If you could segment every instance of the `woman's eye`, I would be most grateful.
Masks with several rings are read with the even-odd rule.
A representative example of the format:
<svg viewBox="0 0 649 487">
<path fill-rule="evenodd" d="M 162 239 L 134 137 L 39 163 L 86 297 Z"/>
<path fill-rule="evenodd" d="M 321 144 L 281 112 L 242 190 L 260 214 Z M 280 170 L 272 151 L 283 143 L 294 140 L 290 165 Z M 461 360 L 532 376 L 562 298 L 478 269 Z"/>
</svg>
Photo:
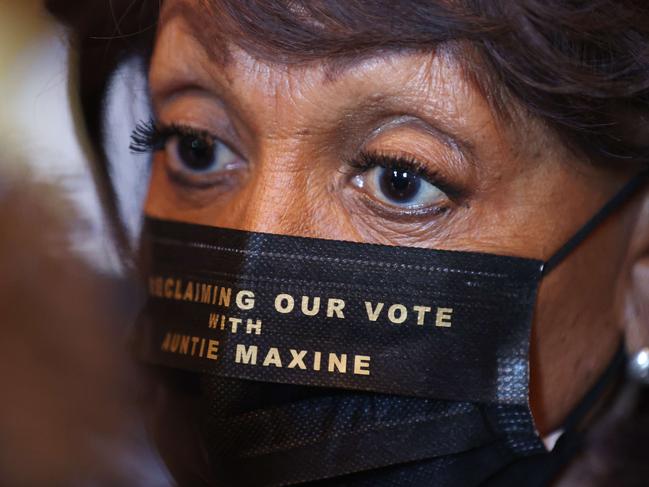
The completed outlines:
<svg viewBox="0 0 649 487">
<path fill-rule="evenodd" d="M 354 177 L 354 184 L 382 203 L 391 206 L 411 210 L 437 206 L 447 198 L 445 193 L 412 170 L 406 168 L 376 166 Z"/>
<path fill-rule="evenodd" d="M 172 137 L 168 140 L 166 149 L 170 158 L 182 170 L 195 173 L 210 173 L 227 169 L 239 160 L 238 156 L 225 144 L 215 139 L 210 139 L 203 136 L 184 134 L 180 134 Z"/>
</svg>

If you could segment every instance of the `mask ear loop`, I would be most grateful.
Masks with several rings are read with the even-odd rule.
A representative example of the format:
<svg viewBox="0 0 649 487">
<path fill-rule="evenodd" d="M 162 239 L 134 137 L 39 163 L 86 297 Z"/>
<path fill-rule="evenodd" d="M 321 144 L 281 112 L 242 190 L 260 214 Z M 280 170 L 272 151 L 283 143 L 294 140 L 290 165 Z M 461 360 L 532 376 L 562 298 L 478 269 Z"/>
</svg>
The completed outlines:
<svg viewBox="0 0 649 487">
<path fill-rule="evenodd" d="M 545 276 L 553 270 L 578 246 L 591 234 L 591 232 L 613 213 L 627 202 L 639 189 L 643 187 L 649 177 L 649 170 L 648 168 L 635 176 L 628 182 L 589 220 L 565 243 L 542 265 L 542 276 Z"/>
<path fill-rule="evenodd" d="M 562 426 L 563 432 L 554 449 L 559 455 L 563 454 L 567 458 L 571 457 L 577 449 L 582 437 L 576 433 L 580 423 L 587 415 L 598 400 L 619 376 L 619 372 L 624 366 L 626 354 L 623 341 L 622 341 L 611 361 L 597 381 L 585 394 L 563 422 Z M 545 276 L 553 270 L 605 220 L 634 196 L 645 184 L 649 178 L 649 169 L 645 169 L 630 180 L 605 204 L 565 243 L 543 264 L 540 275 Z"/>
</svg>

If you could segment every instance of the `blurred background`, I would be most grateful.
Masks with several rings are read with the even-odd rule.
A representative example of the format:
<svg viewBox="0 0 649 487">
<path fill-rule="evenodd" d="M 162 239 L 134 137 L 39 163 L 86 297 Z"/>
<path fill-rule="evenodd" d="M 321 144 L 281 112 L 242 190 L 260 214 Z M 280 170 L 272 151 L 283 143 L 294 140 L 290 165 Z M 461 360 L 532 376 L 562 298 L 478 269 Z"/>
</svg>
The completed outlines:
<svg viewBox="0 0 649 487">
<path fill-rule="evenodd" d="M 0 406 L 0 485 L 9 487 L 54 486 L 167 486 L 172 484 L 145 431 L 151 393 L 146 373 L 136 365 L 129 348 L 131 328 L 141 302 L 140 286 L 121 265 L 103 214 L 93 178 L 92 157 L 84 137 L 74 95 L 74 58 L 63 30 L 48 17 L 39 0 L 0 0 L 0 382 L 4 386 Z M 128 133 L 132 130 L 133 118 L 142 114 L 132 109 L 111 111 L 115 127 L 107 136 L 120 138 L 115 157 L 128 157 Z M 130 209 L 134 227 L 139 220 L 147 162 L 139 161 L 140 174 L 127 173 L 125 186 L 131 194 L 139 176 L 137 197 L 121 206 Z M 112 91 L 119 94 L 121 86 L 135 86 L 124 72 Z"/>
<path fill-rule="evenodd" d="M 85 229 L 78 228 L 79 236 L 74 240 L 75 248 L 94 266 L 108 272 L 119 272 L 120 266 L 106 227 L 94 185 L 88 154 L 84 149 L 85 143 L 75 109 L 75 100 L 69 96 L 72 89 L 68 68 L 74 57 L 70 55 L 64 31 L 44 11 L 41 0 L 0 0 L 0 154 L 5 171 L 29 172 L 35 180 L 55 182 L 69 190 L 68 195 L 85 224 Z"/>
</svg>

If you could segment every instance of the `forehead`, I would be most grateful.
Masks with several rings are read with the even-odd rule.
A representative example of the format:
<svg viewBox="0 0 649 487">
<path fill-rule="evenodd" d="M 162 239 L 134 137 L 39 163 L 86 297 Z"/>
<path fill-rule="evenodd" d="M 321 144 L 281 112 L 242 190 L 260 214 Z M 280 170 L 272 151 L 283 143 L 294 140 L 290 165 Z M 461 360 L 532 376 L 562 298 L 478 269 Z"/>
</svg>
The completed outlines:
<svg viewBox="0 0 649 487">
<path fill-rule="evenodd" d="M 266 18 L 254 19 L 264 25 L 247 25 L 251 20 L 228 1 L 214 0 L 165 0 L 159 22 L 162 30 L 167 24 L 182 19 L 186 34 L 194 37 L 212 63 L 226 67 L 236 57 L 242 60 L 242 51 L 259 61 L 277 66 L 320 66 L 328 79 L 334 79 L 370 59 L 397 53 L 411 54 L 416 53 L 453 52 L 461 54 L 456 60 L 465 68 L 474 61 L 474 52 L 469 49 L 459 49 L 460 42 L 441 42 L 443 35 L 433 32 L 419 33 L 419 39 L 414 31 L 420 23 L 415 19 L 402 19 L 404 25 L 412 24 L 412 38 L 399 38 L 387 16 L 383 16 L 386 20 L 380 28 L 390 27 L 387 34 L 378 38 L 363 34 L 347 25 L 336 26 L 323 24 L 319 20 L 309 17 L 318 13 L 318 8 L 306 15 L 303 4 L 288 2 L 283 11 L 290 12 L 281 18 Z M 348 12 L 343 2 L 343 7 L 337 6 L 337 12 L 348 13 L 350 17 L 362 15 L 362 8 L 350 7 Z M 257 4 L 252 2 L 242 10 L 253 15 Z M 358 28 L 362 33 L 361 18 L 353 18 L 350 23 L 359 23 Z M 434 9 L 434 0 L 427 8 Z"/>
<path fill-rule="evenodd" d="M 209 39 L 218 57 L 225 51 L 218 44 L 223 37 L 233 39 L 244 49 L 266 59 L 283 60 L 290 63 L 298 61 L 349 56 L 355 57 L 368 51 L 399 49 L 428 49 L 442 42 L 467 37 L 467 26 L 459 21 L 457 9 L 449 9 L 448 2 L 441 0 L 428 0 L 424 3 L 416 2 L 400 2 L 396 5 L 386 1 L 356 2 L 345 0 L 332 0 L 313 2 L 306 0 L 277 0 L 241 2 L 237 0 L 165 0 L 161 17 L 162 23 L 177 15 L 185 17 L 198 35 Z"/>
<path fill-rule="evenodd" d="M 395 22 L 393 5 L 385 2 L 349 2 L 333 0 L 322 3 L 287 0 L 281 11 L 273 11 L 282 1 L 263 2 L 249 1 L 242 5 L 236 0 L 164 0 L 159 30 L 167 31 L 167 23 L 176 23 L 182 18 L 184 33 L 197 41 L 190 51 L 197 58 L 200 51 L 212 67 L 221 67 L 221 73 L 228 76 L 231 81 L 240 80 L 244 70 L 224 70 L 233 60 L 233 54 L 249 63 L 253 59 L 261 65 L 273 65 L 273 72 L 305 72 L 290 67 L 315 66 L 324 78 L 334 80 L 351 71 L 358 73 L 357 67 L 369 60 L 386 59 L 392 54 L 414 53 L 437 56 L 437 67 L 442 56 L 446 67 L 453 65 L 452 73 L 447 71 L 442 74 L 454 88 L 454 92 L 486 107 L 501 130 L 514 133 L 532 121 L 529 113 L 507 89 L 484 60 L 479 48 L 467 39 L 472 31 L 465 24 L 468 19 L 458 15 L 457 9 L 449 9 L 450 3 L 440 0 L 399 3 L 400 18 Z M 407 56 L 391 56 L 402 64 L 396 68 L 403 71 Z M 247 65 L 239 61 L 239 67 Z"/>
<path fill-rule="evenodd" d="M 454 45 L 438 45 L 425 50 L 408 48 L 378 48 L 359 52 L 349 51 L 333 57 L 325 57 L 294 63 L 292 59 L 271 59 L 243 49 L 235 36 L 228 30 L 214 29 L 219 20 L 209 15 L 201 15 L 200 2 L 193 0 L 171 0 L 166 3 L 159 28 L 152 72 L 152 79 L 176 77 L 192 78 L 202 75 L 232 88 L 253 85 L 273 90 L 276 95 L 284 82 L 284 89 L 293 88 L 305 89 L 310 85 L 344 84 L 351 81 L 364 82 L 367 87 L 376 87 L 383 78 L 386 85 L 401 86 L 420 91 L 450 85 L 465 97 L 474 87 L 468 77 L 464 76 L 464 64 L 457 54 L 458 50 Z"/>
<path fill-rule="evenodd" d="M 205 40 L 191 32 L 192 28 L 181 15 L 165 23 L 160 30 L 150 74 L 151 89 L 154 100 L 170 100 L 178 92 L 187 92 L 189 88 L 213 94 L 241 118 L 246 118 L 250 126 L 256 126 L 269 122 L 291 125 L 308 122 L 323 127 L 340 123 L 340 117 L 354 117 L 359 109 L 378 114 L 392 112 L 432 119 L 438 127 L 447 126 L 446 132 L 452 132 L 454 125 L 461 125 L 463 118 L 472 117 L 486 125 L 491 123 L 489 110 L 486 102 L 464 77 L 461 68 L 451 55 L 443 50 L 428 52 L 400 51 L 378 52 L 336 62 L 312 61 L 308 63 L 289 64 L 259 59 L 233 44 L 228 45 L 229 53 L 226 61 L 210 55 L 205 46 Z"/>
<path fill-rule="evenodd" d="M 221 99 L 229 112 L 246 119 L 251 126 L 265 123 L 261 116 L 275 117 L 279 111 L 288 117 L 283 120 L 274 119 L 272 123 L 315 121 L 324 128 L 328 114 L 333 125 L 333 117 L 352 113 L 360 108 L 386 112 L 400 112 L 429 120 L 466 141 L 478 138 L 477 133 L 491 133 L 490 145 L 496 150 L 501 143 L 510 143 L 538 128 L 500 86 L 482 78 L 473 68 L 479 64 L 479 58 L 465 45 L 452 42 L 430 45 L 425 49 L 386 47 L 300 61 L 260 55 L 258 51 L 244 49 L 234 30 L 222 27 L 224 21 L 202 7 L 205 0 L 167 0 L 164 4 L 150 75 L 150 85 L 153 102 L 170 99 L 187 88 L 207 91 Z"/>
</svg>

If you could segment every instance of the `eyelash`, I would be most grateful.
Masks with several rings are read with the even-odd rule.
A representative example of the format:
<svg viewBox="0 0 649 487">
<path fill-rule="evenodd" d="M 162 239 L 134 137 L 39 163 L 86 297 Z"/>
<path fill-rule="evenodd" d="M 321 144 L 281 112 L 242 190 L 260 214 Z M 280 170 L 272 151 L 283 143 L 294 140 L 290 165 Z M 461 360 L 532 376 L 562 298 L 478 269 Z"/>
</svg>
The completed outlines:
<svg viewBox="0 0 649 487">
<path fill-rule="evenodd" d="M 161 125 L 153 120 L 138 122 L 134 130 L 131 135 L 131 141 L 128 149 L 135 153 L 153 153 L 164 149 L 168 141 L 173 137 L 194 137 L 202 140 L 211 145 L 215 143 L 218 139 L 206 131 L 197 129 L 187 126 L 173 124 L 166 126 Z"/>
<path fill-rule="evenodd" d="M 432 171 L 418 160 L 412 157 L 396 157 L 392 155 L 362 151 L 357 157 L 344 161 L 359 173 L 364 173 L 377 167 L 407 171 L 420 177 L 427 182 L 437 187 L 451 199 L 456 201 L 463 198 L 463 190 L 448 181 L 436 171 Z M 135 153 L 153 153 L 164 149 L 168 141 L 174 137 L 193 137 L 198 138 L 212 145 L 219 140 L 209 132 L 182 125 L 174 124 L 164 126 L 152 120 L 138 122 L 132 134 L 129 149 Z"/>
<path fill-rule="evenodd" d="M 381 167 L 385 169 L 392 169 L 405 171 L 415 175 L 444 192 L 451 200 L 457 200 L 462 198 L 463 194 L 462 190 L 448 181 L 436 171 L 432 171 L 421 162 L 413 157 L 401 157 L 380 153 L 375 153 L 363 151 L 355 158 L 346 160 L 348 165 L 361 173 L 366 172 L 376 167 Z"/>
</svg>

